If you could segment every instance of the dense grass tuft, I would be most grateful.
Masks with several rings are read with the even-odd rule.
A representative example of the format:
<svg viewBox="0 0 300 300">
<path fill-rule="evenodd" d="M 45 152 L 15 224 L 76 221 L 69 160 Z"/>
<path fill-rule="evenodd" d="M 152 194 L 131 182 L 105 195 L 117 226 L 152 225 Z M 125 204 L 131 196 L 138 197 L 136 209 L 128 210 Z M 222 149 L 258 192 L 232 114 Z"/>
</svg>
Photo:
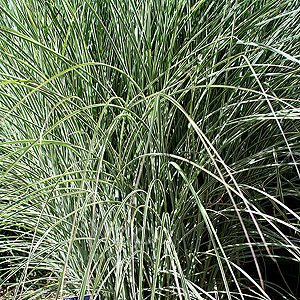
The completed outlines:
<svg viewBox="0 0 300 300">
<path fill-rule="evenodd" d="M 300 122 L 299 46 L 300 2 L 292 0 L 205 0 L 101 0 L 0 0 L 0 277 L 0 289 L 15 289 L 14 299 L 29 299 L 76 294 L 99 293 L 106 299 L 160 300 L 165 299 L 273 299 L 294 299 L 298 295 L 300 251 L 300 189 Z"/>
</svg>

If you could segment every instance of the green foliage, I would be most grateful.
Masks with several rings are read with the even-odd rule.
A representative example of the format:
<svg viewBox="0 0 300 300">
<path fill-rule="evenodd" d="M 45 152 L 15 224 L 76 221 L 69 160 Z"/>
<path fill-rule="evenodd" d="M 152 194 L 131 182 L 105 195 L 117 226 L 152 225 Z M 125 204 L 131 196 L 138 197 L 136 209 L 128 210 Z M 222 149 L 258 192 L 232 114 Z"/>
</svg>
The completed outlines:
<svg viewBox="0 0 300 300">
<path fill-rule="evenodd" d="M 286 0 L 238 0 L 234 1 L 154 0 L 139 1 L 129 0 L 0 0 L 0 249 L 1 287 L 16 288 L 15 300 L 75 294 L 100 293 L 104 299 L 270 299 L 273 292 L 283 299 L 293 299 L 297 289 L 287 287 L 285 274 L 279 275 L 282 286 L 267 275 L 270 263 L 281 269 L 288 262 L 298 265 L 300 260 L 299 237 L 299 178 L 300 141 L 299 132 L 300 1 Z"/>
</svg>

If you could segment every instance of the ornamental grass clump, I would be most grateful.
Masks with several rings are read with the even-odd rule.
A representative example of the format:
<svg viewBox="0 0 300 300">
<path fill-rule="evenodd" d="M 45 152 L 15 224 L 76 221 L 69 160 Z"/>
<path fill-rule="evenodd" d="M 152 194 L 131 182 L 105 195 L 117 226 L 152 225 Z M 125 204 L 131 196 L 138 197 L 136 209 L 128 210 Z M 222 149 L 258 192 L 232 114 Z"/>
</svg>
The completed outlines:
<svg viewBox="0 0 300 300">
<path fill-rule="evenodd" d="M 293 0 L 239 0 L 233 1 L 155 0 L 151 1 L 117 0 L 0 0 L 0 254 L 0 289 L 14 291 L 13 299 L 61 298 L 65 296 L 96 294 L 105 299 L 161 300 L 166 299 L 296 299 L 299 291 L 300 156 L 299 47 L 300 2 Z"/>
</svg>

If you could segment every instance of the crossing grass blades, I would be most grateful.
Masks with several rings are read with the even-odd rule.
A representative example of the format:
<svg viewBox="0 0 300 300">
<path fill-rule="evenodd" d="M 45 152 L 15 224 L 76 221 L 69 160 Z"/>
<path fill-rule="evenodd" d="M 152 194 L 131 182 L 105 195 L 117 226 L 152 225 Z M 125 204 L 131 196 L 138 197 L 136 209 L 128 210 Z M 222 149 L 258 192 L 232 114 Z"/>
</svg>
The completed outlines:
<svg viewBox="0 0 300 300">
<path fill-rule="evenodd" d="M 299 77 L 300 63 L 299 48 L 300 0 L 199 0 L 58 0 L 0 0 L 0 289 L 16 291 L 11 299 L 62 299 L 75 294 L 81 300 L 88 294 L 98 294 L 104 299 L 160 300 L 165 299 L 295 299 L 299 294 L 299 230 L 300 90 Z"/>
</svg>

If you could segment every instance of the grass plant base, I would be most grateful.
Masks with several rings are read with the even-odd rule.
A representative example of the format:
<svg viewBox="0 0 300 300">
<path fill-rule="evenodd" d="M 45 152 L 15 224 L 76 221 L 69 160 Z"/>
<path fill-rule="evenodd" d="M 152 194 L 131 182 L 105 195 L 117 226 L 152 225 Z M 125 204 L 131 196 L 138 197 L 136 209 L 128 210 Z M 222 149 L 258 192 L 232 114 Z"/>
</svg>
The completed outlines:
<svg viewBox="0 0 300 300">
<path fill-rule="evenodd" d="M 90 295 L 85 295 L 83 299 L 84 300 L 101 300 L 101 299 L 100 295 L 94 295 L 93 297 Z M 65 300 L 79 300 L 79 296 L 75 296 L 73 297 L 69 297 L 62 299 Z"/>
</svg>

